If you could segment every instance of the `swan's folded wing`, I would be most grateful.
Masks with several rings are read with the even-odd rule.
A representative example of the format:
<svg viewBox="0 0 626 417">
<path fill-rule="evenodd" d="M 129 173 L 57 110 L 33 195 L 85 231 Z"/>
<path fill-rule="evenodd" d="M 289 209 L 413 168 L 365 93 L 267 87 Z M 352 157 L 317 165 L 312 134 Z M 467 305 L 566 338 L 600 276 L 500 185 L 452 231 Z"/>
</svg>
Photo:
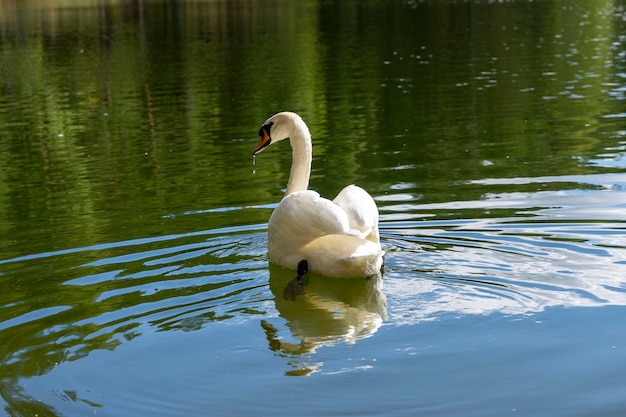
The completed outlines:
<svg viewBox="0 0 626 417">
<path fill-rule="evenodd" d="M 378 241 L 378 228 L 379 214 L 376 204 L 371 196 L 363 189 L 354 185 L 349 185 L 342 190 L 333 201 L 338 206 L 342 208 L 347 213 L 350 227 L 357 230 L 360 236 L 364 238 L 372 232 Z"/>
<path fill-rule="evenodd" d="M 271 216 L 269 228 L 279 234 L 288 234 L 291 241 L 302 241 L 306 243 L 320 236 L 338 233 L 342 234 L 349 233 L 350 229 L 348 217 L 344 211 L 328 199 L 323 198 L 315 191 L 307 190 L 290 194 L 282 200 Z"/>
</svg>

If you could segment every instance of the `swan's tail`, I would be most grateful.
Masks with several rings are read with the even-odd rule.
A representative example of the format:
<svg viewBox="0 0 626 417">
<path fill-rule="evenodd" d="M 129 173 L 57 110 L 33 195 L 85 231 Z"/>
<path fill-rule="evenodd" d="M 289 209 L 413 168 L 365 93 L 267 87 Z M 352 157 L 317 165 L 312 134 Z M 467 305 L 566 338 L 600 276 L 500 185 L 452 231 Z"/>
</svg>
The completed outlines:
<svg viewBox="0 0 626 417">
<path fill-rule="evenodd" d="M 384 253 L 379 244 L 350 235 L 333 234 L 318 238 L 301 248 L 300 255 L 307 260 L 310 271 L 326 276 L 340 278 L 352 278 L 373 276 L 379 273 L 383 265 Z"/>
</svg>

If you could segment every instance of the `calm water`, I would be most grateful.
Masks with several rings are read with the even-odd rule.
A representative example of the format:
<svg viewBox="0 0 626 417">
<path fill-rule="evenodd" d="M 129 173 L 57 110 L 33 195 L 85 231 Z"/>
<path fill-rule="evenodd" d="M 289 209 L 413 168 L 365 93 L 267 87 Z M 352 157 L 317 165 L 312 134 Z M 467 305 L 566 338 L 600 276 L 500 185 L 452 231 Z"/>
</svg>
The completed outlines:
<svg viewBox="0 0 626 417">
<path fill-rule="evenodd" d="M 0 1 L 0 408 L 8 416 L 370 415 L 375 416 L 622 416 L 626 410 L 626 10 L 625 1 L 218 1 L 193 2 L 11 1 Z M 349 182 L 363 186 L 376 198 L 381 214 L 381 238 L 388 257 L 382 279 L 344 281 L 312 276 L 305 294 L 290 302 L 282 294 L 295 273 L 268 264 L 266 222 L 285 188 L 291 156 L 286 142 L 251 160 L 259 125 L 280 109 L 296 111 L 308 122 L 315 141 L 311 187 L 330 198 Z"/>
</svg>

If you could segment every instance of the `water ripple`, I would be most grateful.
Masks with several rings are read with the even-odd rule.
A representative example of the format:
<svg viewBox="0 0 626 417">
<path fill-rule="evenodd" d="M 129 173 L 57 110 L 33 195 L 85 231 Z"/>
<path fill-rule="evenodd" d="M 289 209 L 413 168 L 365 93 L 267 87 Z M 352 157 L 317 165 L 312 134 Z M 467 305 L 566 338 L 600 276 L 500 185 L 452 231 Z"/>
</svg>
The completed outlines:
<svg viewBox="0 0 626 417">
<path fill-rule="evenodd" d="M 316 370 L 299 360 L 300 356 L 312 353 L 320 347 L 341 343 L 353 343 L 376 332 L 386 317 L 386 306 L 379 279 L 347 282 L 317 277 L 295 301 L 288 300 L 284 294 L 294 276 L 292 271 L 273 266 L 268 269 L 265 224 L 245 227 L 209 230 L 200 232 L 134 240 L 32 255 L 3 261 L 0 273 L 11 274 L 18 283 L 24 273 L 47 277 L 45 285 L 27 289 L 39 294 L 26 297 L 18 292 L 5 292 L 0 300 L 1 317 L 12 317 L 0 323 L 3 340 L 13 340 L 12 345 L 5 344 L 0 353 L 6 376 L 28 376 L 21 364 L 39 362 L 38 369 L 50 369 L 61 363 L 81 358 L 96 350 L 112 350 L 139 337 L 165 331 L 193 331 L 215 322 L 239 323 L 260 320 L 271 349 L 281 355 L 294 356 L 292 372 L 307 374 Z"/>
<path fill-rule="evenodd" d="M 621 222 L 599 224 L 592 221 L 564 221 L 539 219 L 535 217 L 516 217 L 474 220 L 403 222 L 386 222 L 382 230 L 383 235 L 389 244 L 385 288 L 390 301 L 391 318 L 398 323 L 431 320 L 443 314 L 486 314 L 496 311 L 512 314 L 528 314 L 555 305 L 576 306 L 625 305 L 626 245 L 623 240 L 626 224 Z"/>
<path fill-rule="evenodd" d="M 0 325 L 3 340 L 12 340 L 0 350 L 5 376 L 30 374 L 22 369 L 22 364 L 37 362 L 45 369 L 59 362 L 75 360 L 96 349 L 112 349 L 141 335 L 163 330 L 196 330 L 213 321 L 262 314 L 267 310 L 262 304 L 272 297 L 267 284 L 266 240 L 263 224 L 247 227 L 211 230 L 194 233 L 135 240 L 26 256 L 2 261 L 2 274 L 13 277 L 14 290 L 5 292 L 0 299 L 1 317 L 7 318 Z M 24 274 L 47 277 L 38 287 L 20 287 Z"/>
<path fill-rule="evenodd" d="M 482 200 L 419 204 L 402 194 L 381 199 L 381 237 L 387 254 L 384 278 L 355 282 L 316 278 L 294 302 L 284 295 L 293 279 L 293 272 L 267 264 L 266 225 L 212 229 L 191 233 L 139 239 L 31 255 L 0 261 L 0 274 L 11 277 L 11 288 L 0 296 L 0 310 L 5 320 L 0 325 L 3 340 L 11 340 L 0 351 L 7 377 L 33 374 L 25 368 L 47 370 L 59 363 L 76 360 L 96 350 L 112 350 L 139 337 L 162 332 L 191 332 L 213 323 L 257 323 L 273 353 L 289 359 L 289 374 L 306 375 L 322 368 L 311 359 L 316 349 L 341 343 L 352 343 L 375 334 L 385 321 L 395 325 L 437 320 L 445 316 L 482 315 L 497 313 L 529 315 L 551 306 L 579 306 L 626 305 L 626 244 L 623 240 L 626 224 L 621 215 L 597 219 L 596 207 L 623 206 L 624 193 L 599 190 L 507 194 L 485 193 Z M 37 286 L 22 286 L 32 276 L 41 276 Z M 489 208 L 489 213 L 476 219 L 476 207 Z M 448 220 L 443 214 L 451 209 L 456 214 Z M 491 187 L 499 181 L 487 181 Z M 432 213 L 442 214 L 433 219 Z"/>
</svg>

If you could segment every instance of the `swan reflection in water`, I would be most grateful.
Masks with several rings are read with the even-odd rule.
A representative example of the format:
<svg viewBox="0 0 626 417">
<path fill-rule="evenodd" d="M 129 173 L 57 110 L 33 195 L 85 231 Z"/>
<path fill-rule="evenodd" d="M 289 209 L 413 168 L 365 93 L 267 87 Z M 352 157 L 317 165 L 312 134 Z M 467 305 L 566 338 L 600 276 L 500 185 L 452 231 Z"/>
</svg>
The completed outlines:
<svg viewBox="0 0 626 417">
<path fill-rule="evenodd" d="M 321 363 L 310 363 L 311 356 L 318 348 L 342 343 L 353 344 L 359 340 L 373 335 L 387 318 L 386 298 L 382 291 L 382 278 L 380 274 L 367 278 L 342 280 L 308 273 L 301 285 L 295 277 L 295 272 L 274 264 L 270 264 L 270 287 L 278 313 L 286 322 L 286 328 L 262 319 L 261 325 L 264 330 L 271 350 L 284 357 L 292 359 L 288 362 L 293 368 L 287 375 L 307 375 L 319 370 Z"/>
</svg>

